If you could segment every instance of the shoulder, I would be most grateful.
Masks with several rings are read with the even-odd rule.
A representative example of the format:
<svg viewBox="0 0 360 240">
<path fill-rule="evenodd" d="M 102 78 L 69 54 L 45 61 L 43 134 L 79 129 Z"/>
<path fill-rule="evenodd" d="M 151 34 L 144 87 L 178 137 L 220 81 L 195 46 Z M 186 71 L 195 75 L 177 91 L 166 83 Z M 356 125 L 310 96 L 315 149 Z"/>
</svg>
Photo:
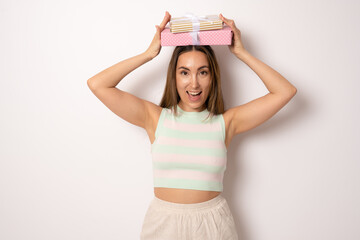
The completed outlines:
<svg viewBox="0 0 360 240">
<path fill-rule="evenodd" d="M 145 108 L 146 116 L 145 129 L 150 139 L 150 142 L 153 143 L 155 139 L 155 133 L 157 126 L 159 118 L 163 109 L 163 108 L 151 102 L 147 101 L 145 101 Z"/>
<path fill-rule="evenodd" d="M 225 110 L 225 112 L 220 115 L 222 115 L 227 129 L 228 129 L 231 123 L 234 113 L 234 109 L 233 108 L 229 108 L 231 109 Z"/>
<path fill-rule="evenodd" d="M 226 138 L 225 143 L 226 141 L 226 146 L 228 147 L 231 141 L 234 136 L 235 131 L 234 126 L 232 123 L 233 122 L 233 118 L 235 110 L 234 108 L 231 108 L 227 110 L 222 114 L 221 114 L 224 120 L 225 126 L 225 132 Z"/>
<path fill-rule="evenodd" d="M 149 101 L 146 101 L 145 104 L 146 117 L 146 121 L 147 125 L 150 124 L 158 119 L 161 113 L 163 108 Z"/>
</svg>

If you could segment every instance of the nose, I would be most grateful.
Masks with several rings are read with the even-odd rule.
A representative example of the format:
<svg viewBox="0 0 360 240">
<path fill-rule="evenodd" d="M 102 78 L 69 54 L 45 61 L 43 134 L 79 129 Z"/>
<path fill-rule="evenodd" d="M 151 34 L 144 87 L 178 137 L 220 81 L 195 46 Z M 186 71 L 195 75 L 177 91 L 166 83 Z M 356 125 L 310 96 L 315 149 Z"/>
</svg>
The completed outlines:
<svg viewBox="0 0 360 240">
<path fill-rule="evenodd" d="M 199 83 L 197 74 L 193 74 L 191 80 L 191 86 L 193 89 L 197 89 L 195 88 L 199 87 Z"/>
</svg>

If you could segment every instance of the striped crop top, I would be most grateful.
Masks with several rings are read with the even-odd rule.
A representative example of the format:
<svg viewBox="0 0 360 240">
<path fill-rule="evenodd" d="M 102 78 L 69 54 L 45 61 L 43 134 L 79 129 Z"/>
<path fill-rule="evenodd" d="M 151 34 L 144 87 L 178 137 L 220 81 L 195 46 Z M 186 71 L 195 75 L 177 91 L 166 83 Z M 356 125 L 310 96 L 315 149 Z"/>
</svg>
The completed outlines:
<svg viewBox="0 0 360 240">
<path fill-rule="evenodd" d="M 214 116 L 205 120 L 209 112 L 206 108 L 203 112 L 189 112 L 182 110 L 177 104 L 178 116 L 174 115 L 173 109 L 163 108 L 160 115 L 155 133 L 155 140 L 151 146 L 153 169 L 154 187 L 176 188 L 223 192 L 223 177 L 226 169 L 227 157 L 227 151 L 225 143 L 225 123 L 222 114 Z"/>
</svg>

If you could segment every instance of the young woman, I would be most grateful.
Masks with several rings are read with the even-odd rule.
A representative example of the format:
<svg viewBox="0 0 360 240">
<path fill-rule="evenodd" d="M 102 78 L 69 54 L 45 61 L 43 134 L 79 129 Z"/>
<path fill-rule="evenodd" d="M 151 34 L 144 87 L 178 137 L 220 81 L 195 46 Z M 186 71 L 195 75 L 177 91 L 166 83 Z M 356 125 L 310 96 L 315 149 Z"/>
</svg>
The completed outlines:
<svg viewBox="0 0 360 240">
<path fill-rule="evenodd" d="M 167 239 L 239 239 L 233 217 L 226 200 L 221 194 L 223 187 L 222 182 L 226 165 L 227 148 L 234 136 L 257 126 L 269 119 L 285 105 L 296 93 L 296 88 L 277 72 L 250 54 L 243 46 L 240 31 L 232 20 L 225 18 L 220 14 L 220 18 L 231 27 L 234 35 L 230 51 L 240 60 L 247 64 L 260 78 L 268 89 L 269 93 L 248 103 L 224 111 L 219 69 L 214 53 L 210 46 L 179 46 L 175 48 L 169 65 L 165 90 L 160 105 L 139 98 L 115 87 L 129 73 L 157 56 L 161 49 L 160 34 L 171 17 L 167 11 L 165 16 L 147 50 L 139 55 L 122 61 L 108 68 L 89 79 L 88 85 L 92 92 L 112 111 L 123 119 L 146 130 L 150 140 L 153 160 L 154 180 L 154 197 L 145 216 L 140 239 Z"/>
</svg>

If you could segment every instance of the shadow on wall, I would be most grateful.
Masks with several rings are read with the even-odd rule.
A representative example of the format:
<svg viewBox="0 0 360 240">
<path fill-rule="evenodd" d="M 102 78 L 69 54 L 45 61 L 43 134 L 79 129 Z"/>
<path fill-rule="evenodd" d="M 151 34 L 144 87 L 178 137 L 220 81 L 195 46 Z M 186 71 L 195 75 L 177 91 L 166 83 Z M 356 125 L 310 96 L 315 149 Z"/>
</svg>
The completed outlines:
<svg viewBox="0 0 360 240">
<path fill-rule="evenodd" d="M 242 134 L 235 136 L 232 140 L 229 146 L 227 168 L 224 178 L 224 190 L 223 195 L 227 200 L 235 221 L 239 238 L 244 240 L 251 239 L 250 234 L 246 232 L 246 223 L 248 222 L 244 217 L 243 210 L 247 206 L 241 205 L 242 200 L 236 201 L 233 197 L 234 192 L 242 192 L 243 186 L 243 169 L 241 165 L 243 161 L 243 154 L 242 146 L 246 145 L 246 141 L 251 141 L 265 135 L 272 134 L 288 128 L 287 126 L 294 125 L 295 121 L 298 122 L 299 118 L 306 117 L 306 112 L 312 111 L 304 98 L 298 93 L 291 101 L 291 108 L 286 108 L 286 106 L 266 122 L 259 126 Z M 222 80 L 222 88 L 225 105 L 225 111 L 230 107 L 238 106 L 245 103 L 235 102 L 236 96 L 241 94 L 247 89 L 235 89 L 233 86 L 234 81 L 243 81 L 239 77 L 234 75 L 234 71 L 232 70 L 234 61 L 239 61 L 238 64 L 245 64 L 232 55 L 227 46 L 213 46 L 217 58 L 219 62 L 220 69 Z M 291 82 L 300 82 L 295 75 L 291 76 Z M 247 47 L 250 53 L 252 53 L 251 48 Z M 272 67 L 271 63 L 265 63 Z M 290 77 L 282 75 L 286 78 Z"/>
</svg>

